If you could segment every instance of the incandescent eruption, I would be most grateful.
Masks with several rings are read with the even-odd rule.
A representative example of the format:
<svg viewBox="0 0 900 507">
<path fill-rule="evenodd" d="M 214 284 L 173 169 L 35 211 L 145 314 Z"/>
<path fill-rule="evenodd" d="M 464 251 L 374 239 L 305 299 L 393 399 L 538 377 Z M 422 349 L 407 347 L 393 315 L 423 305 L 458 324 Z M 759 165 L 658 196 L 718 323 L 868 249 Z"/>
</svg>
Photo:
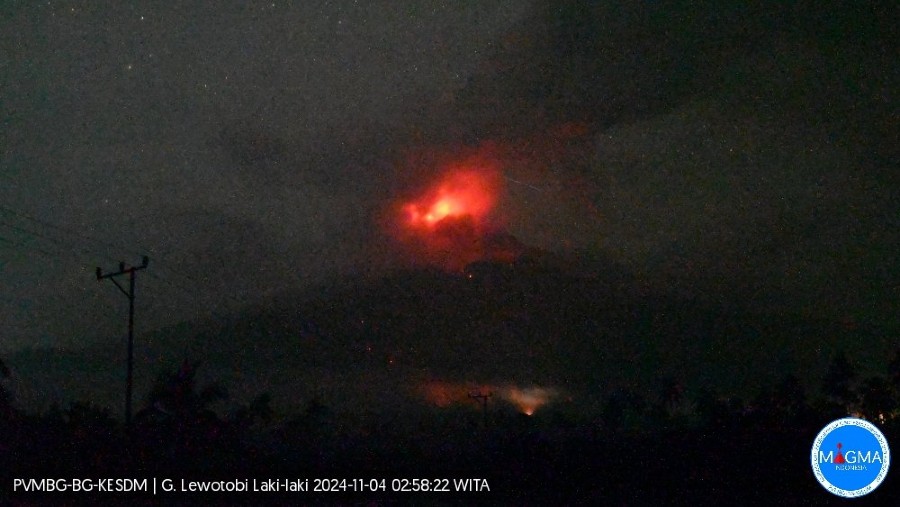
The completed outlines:
<svg viewBox="0 0 900 507">
<path fill-rule="evenodd" d="M 426 193 L 422 198 L 407 204 L 404 208 L 407 214 L 408 225 L 413 228 L 432 230 L 445 220 L 471 219 L 475 225 L 483 224 L 496 202 L 499 184 L 499 179 L 491 166 L 475 165 L 474 166 L 451 169 L 434 188 Z"/>
<path fill-rule="evenodd" d="M 502 232 L 502 220 L 497 208 L 503 188 L 499 161 L 483 148 L 473 155 L 458 161 L 444 164 L 437 178 L 415 196 L 400 202 L 392 215 L 391 226 L 392 234 L 414 263 L 433 265 L 450 270 L 460 270 L 470 263 L 480 260 L 511 260 L 517 255 L 518 243 L 510 240 Z"/>
</svg>

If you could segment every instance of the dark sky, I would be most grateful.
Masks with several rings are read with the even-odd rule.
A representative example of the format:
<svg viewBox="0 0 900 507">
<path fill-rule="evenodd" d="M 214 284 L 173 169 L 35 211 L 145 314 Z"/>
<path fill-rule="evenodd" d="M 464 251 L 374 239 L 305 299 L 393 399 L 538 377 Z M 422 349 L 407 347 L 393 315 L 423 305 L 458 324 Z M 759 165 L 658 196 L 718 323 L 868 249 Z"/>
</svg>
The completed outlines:
<svg viewBox="0 0 900 507">
<path fill-rule="evenodd" d="M 721 2 L 290 2 L 249 2 L 249 6 L 153 3 L 103 5 L 51 2 L 3 2 L 0 20 L 0 351 L 30 346 L 77 347 L 122 334 L 125 300 L 109 283 L 97 284 L 92 270 L 151 256 L 151 267 L 139 276 L 139 327 L 149 330 L 215 312 L 227 312 L 274 294 L 357 273 L 378 273 L 393 260 L 377 218 L 391 201 L 433 178 L 440 169 L 425 162 L 488 148 L 501 154 L 506 185 L 500 207 L 510 233 L 535 248 L 596 252 L 626 265 L 647 283 L 694 296 L 741 302 L 751 309 L 894 326 L 900 310 L 900 191 L 898 185 L 897 39 L 887 2 L 840 7 L 841 2 L 801 2 L 790 8 L 756 2 L 753 10 Z"/>
</svg>

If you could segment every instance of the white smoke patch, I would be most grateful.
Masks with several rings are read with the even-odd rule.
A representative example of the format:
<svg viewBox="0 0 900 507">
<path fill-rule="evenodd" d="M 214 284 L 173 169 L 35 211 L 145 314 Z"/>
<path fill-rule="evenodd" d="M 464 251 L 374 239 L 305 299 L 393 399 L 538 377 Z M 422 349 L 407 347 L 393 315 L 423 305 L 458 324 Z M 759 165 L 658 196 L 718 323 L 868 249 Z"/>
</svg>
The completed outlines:
<svg viewBox="0 0 900 507">
<path fill-rule="evenodd" d="M 501 397 L 518 408 L 519 411 L 529 416 L 533 415 L 537 410 L 558 398 L 559 394 L 557 390 L 553 388 L 534 386 L 525 388 L 521 388 L 514 386 L 510 386 L 501 390 L 499 393 Z"/>
</svg>

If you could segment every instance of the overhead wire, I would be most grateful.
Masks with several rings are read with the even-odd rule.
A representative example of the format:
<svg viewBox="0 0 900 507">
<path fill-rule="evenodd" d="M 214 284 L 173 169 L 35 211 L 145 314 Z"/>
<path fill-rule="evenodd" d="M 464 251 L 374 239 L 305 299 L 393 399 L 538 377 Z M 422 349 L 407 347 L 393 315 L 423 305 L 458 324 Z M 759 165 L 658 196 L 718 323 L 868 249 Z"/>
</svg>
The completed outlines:
<svg viewBox="0 0 900 507">
<path fill-rule="evenodd" d="M 108 248 L 112 248 L 118 250 L 122 250 L 121 245 L 116 245 L 111 243 L 94 237 L 79 231 L 74 231 L 47 221 L 39 219 L 23 212 L 0 205 L 0 211 L 43 226 L 52 229 L 68 234 L 80 237 L 104 246 Z M 138 252 L 130 251 L 127 253 L 138 254 Z"/>
<path fill-rule="evenodd" d="M 45 256 L 49 258 L 56 258 L 56 256 L 45 250 L 34 246 L 19 242 L 14 241 L 8 238 L 0 236 L 0 241 L 18 247 L 30 250 L 36 252 Z"/>
<path fill-rule="evenodd" d="M 71 250 L 76 247 L 82 255 L 90 254 L 94 255 L 98 254 L 82 247 L 41 233 L 35 230 L 26 228 L 0 219 L 0 226 L 13 230 L 26 235 L 43 239 L 56 245 L 62 251 L 56 255 L 51 254 L 45 250 L 42 250 L 43 253 L 57 259 L 63 256 L 63 252 L 80 261 L 84 260 Z M 38 247 L 27 245 L 20 242 L 16 245 L 32 249 L 38 249 Z"/>
<path fill-rule="evenodd" d="M 21 242 L 16 242 L 4 238 L 6 242 L 19 247 L 37 251 L 48 258 L 60 258 L 64 253 L 75 254 L 71 249 L 77 249 L 81 255 L 73 255 L 80 263 L 85 261 L 84 256 L 94 259 L 98 256 L 113 262 L 119 262 L 108 254 L 99 253 L 95 248 L 88 249 L 83 242 L 80 244 L 60 238 L 58 234 L 54 237 L 30 228 L 0 219 L 0 225 L 24 234 L 40 238 L 56 245 L 59 252 L 55 255 L 45 249 Z M 107 248 L 140 255 L 140 253 L 77 231 L 72 230 L 44 220 L 38 219 L 26 213 L 0 205 L 0 211 L 35 224 L 76 237 L 82 240 L 90 241 Z M 196 291 L 157 273 L 148 272 L 147 275 L 177 289 L 187 295 L 191 296 L 192 300 L 196 300 Z M 163 259 L 156 257 L 153 262 L 161 269 L 179 277 L 201 284 L 195 277 L 180 272 Z M 246 305 L 247 302 L 230 294 L 223 295 L 237 305 Z M 86 266 L 93 263 L 87 261 Z"/>
</svg>

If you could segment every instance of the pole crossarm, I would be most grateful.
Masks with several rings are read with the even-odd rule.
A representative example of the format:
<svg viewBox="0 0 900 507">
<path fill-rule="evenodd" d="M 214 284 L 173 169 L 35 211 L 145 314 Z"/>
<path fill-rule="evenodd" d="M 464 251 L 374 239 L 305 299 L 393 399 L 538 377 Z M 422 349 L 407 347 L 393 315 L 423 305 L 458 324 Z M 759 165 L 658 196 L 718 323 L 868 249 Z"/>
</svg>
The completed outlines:
<svg viewBox="0 0 900 507">
<path fill-rule="evenodd" d="M 98 281 L 109 278 L 113 278 L 124 274 L 128 274 L 134 271 L 146 269 L 149 263 L 149 259 L 147 256 L 143 256 L 141 265 L 137 266 L 133 266 L 126 268 L 124 262 L 120 262 L 118 272 L 104 274 L 101 267 L 96 267 L 96 276 Z"/>
</svg>

